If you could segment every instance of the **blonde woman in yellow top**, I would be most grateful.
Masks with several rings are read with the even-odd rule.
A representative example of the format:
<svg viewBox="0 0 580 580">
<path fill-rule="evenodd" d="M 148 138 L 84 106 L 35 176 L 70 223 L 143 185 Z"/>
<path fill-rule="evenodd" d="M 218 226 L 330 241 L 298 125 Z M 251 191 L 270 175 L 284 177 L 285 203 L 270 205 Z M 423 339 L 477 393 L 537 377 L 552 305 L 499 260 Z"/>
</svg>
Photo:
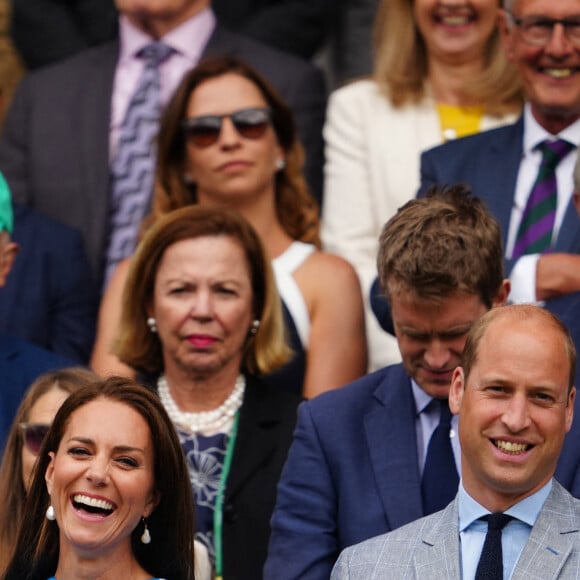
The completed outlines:
<svg viewBox="0 0 580 580">
<path fill-rule="evenodd" d="M 419 160 L 421 152 L 444 141 L 512 122 L 520 111 L 522 96 L 516 72 L 504 57 L 496 24 L 499 0 L 381 0 L 375 24 L 375 58 L 373 78 L 357 81 L 335 91 L 330 98 L 324 135 L 326 147 L 325 186 L 322 216 L 322 238 L 325 249 L 349 260 L 356 269 L 361 281 L 367 312 L 367 336 L 370 353 L 370 369 L 400 361 L 395 339 L 380 329 L 368 306 L 369 289 L 376 275 L 376 257 L 379 233 L 383 225 L 399 207 L 414 196 L 419 186 Z"/>
</svg>

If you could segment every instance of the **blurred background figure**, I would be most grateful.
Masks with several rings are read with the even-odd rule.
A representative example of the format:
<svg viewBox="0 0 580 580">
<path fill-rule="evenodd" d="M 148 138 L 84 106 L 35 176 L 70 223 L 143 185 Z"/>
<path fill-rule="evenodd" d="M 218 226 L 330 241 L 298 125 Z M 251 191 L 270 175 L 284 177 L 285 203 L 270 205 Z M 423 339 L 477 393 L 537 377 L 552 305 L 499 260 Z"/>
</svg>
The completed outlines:
<svg viewBox="0 0 580 580">
<path fill-rule="evenodd" d="M 372 71 L 373 54 L 372 39 L 375 19 L 380 0 L 341 0 L 334 31 L 331 37 L 331 45 L 330 68 L 332 76 L 332 86 L 337 87 L 350 80 L 370 75 Z"/>
<path fill-rule="evenodd" d="M 12 7 L 12 0 L 0 0 L 0 128 L 4 118 L 5 111 L 8 107 L 15 89 L 24 73 L 24 68 L 19 55 L 14 47 L 13 40 L 10 33 L 10 22 Z"/>
<path fill-rule="evenodd" d="M 98 380 L 98 376 L 90 371 L 82 368 L 68 368 L 41 375 L 27 390 L 19 406 L 10 430 L 0 466 L 0 495 L 3 499 L 3 506 L 0 510 L 0 575 L 2 575 L 13 553 L 19 528 L 22 521 L 26 498 L 32 479 L 34 466 L 44 440 L 57 411 L 69 394 Z"/>
<path fill-rule="evenodd" d="M 0 140 L 0 168 L 9 183 L 15 200 L 82 232 L 97 285 L 103 288 L 117 263 L 134 252 L 143 217 L 149 212 L 153 187 L 156 152 L 154 146 L 161 112 L 185 74 L 205 56 L 235 54 L 253 64 L 284 96 L 296 116 L 299 134 L 306 151 L 306 174 L 314 196 L 321 200 L 322 188 L 323 150 L 322 130 L 326 104 L 326 90 L 322 73 L 312 64 L 229 31 L 218 22 L 209 0 L 137 2 L 133 0 L 114 0 L 118 13 L 119 39 L 81 51 L 75 56 L 31 72 L 22 79 L 7 115 Z"/>
<path fill-rule="evenodd" d="M 12 0 L 11 32 L 13 41 L 27 69 L 32 70 L 71 56 L 84 49 L 114 39 L 117 34 L 117 15 L 113 0 Z"/>
<path fill-rule="evenodd" d="M 0 331 L 0 451 L 4 448 L 5 440 L 21 400 L 27 388 L 42 373 L 62 367 L 74 366 L 74 361 L 39 347 L 22 338 Z M 10 239 L 14 228 L 14 213 L 8 187 L 0 172 L 0 289 L 6 289 L 8 276 L 19 253 L 19 245 Z M 37 313 L 45 308 L 46 304 L 51 304 L 50 297 L 41 293 L 45 286 L 33 278 L 40 272 L 31 272 L 28 281 L 24 280 L 25 287 L 21 293 L 22 296 L 34 295 L 35 290 L 41 292 L 27 308 Z M 12 317 L 15 312 L 7 312 L 5 317 Z M 3 294 L 5 299 L 9 294 Z M 90 288 L 86 291 L 90 293 Z"/>
<path fill-rule="evenodd" d="M 324 133 L 326 150 L 325 183 L 322 217 L 322 238 L 325 249 L 346 258 L 357 270 L 365 299 L 376 276 L 376 259 L 380 229 L 399 207 L 414 196 L 419 184 L 419 156 L 422 151 L 443 141 L 510 122 L 520 110 L 522 98 L 516 73 L 503 54 L 496 24 L 500 0 L 482 0 L 476 3 L 422 0 L 382 0 L 376 18 L 373 79 L 358 81 L 331 94 Z M 371 370 L 400 359 L 394 338 L 382 332 L 367 307 L 367 332 Z"/>
<path fill-rule="evenodd" d="M 156 390 L 178 431 L 187 460 L 196 506 L 196 537 L 207 546 L 214 561 L 218 577 L 260 578 L 270 533 L 270 519 L 274 505 L 277 484 L 292 436 L 299 397 L 265 384 L 261 376 L 280 367 L 291 354 L 284 338 L 282 313 L 269 260 L 257 235 L 247 222 L 233 211 L 201 206 L 190 206 L 171 213 L 159 219 L 145 235 L 131 264 L 123 298 L 123 308 L 117 352 L 121 360 L 138 371 L 140 378 Z"/>
<path fill-rule="evenodd" d="M 156 191 L 149 223 L 154 222 L 169 211 L 191 204 L 235 209 L 248 220 L 260 236 L 272 260 L 278 289 L 283 301 L 286 323 L 296 356 L 291 363 L 293 374 L 287 369 L 270 382 L 283 382 L 290 390 L 308 397 L 339 386 L 364 374 L 366 367 L 366 346 L 361 292 L 354 269 L 343 259 L 320 251 L 319 222 L 316 204 L 308 192 L 302 172 L 303 151 L 297 139 L 292 113 L 266 81 L 253 69 L 239 60 L 229 57 L 205 61 L 188 73 L 165 111 L 160 131 Z M 90 366 L 99 374 L 131 372 L 111 355 L 121 313 L 121 296 L 129 264 L 125 261 L 116 271 L 102 301 L 96 342 Z"/>
<path fill-rule="evenodd" d="M 74 392 L 66 399 L 57 413 L 40 452 L 14 555 L 6 574 L 7 579 L 22 579 L 61 577 L 102 577 L 105 570 L 111 578 L 167 578 L 194 579 L 192 497 L 183 455 L 173 426 L 156 396 L 129 380 L 116 377 L 94 383 Z"/>
<path fill-rule="evenodd" d="M 507 274 L 511 280 L 510 303 L 535 303 L 580 290 L 580 220 L 573 200 L 574 186 L 573 176 L 580 136 L 580 74 L 576 74 L 580 60 L 580 27 L 576 25 L 580 7 L 575 0 L 563 0 L 555 4 L 549 0 L 504 0 L 499 23 L 506 55 L 516 67 L 526 94 L 526 101 L 521 116 L 512 124 L 443 144 L 423 153 L 421 157 L 421 195 L 436 183 L 458 182 L 469 183 L 474 193 L 484 201 L 501 224 Z"/>
<path fill-rule="evenodd" d="M 68 358 L 78 364 L 87 364 L 95 337 L 96 320 L 100 294 L 96 287 L 84 245 L 82 236 L 79 231 L 46 217 L 27 207 L 13 203 L 14 225 L 11 240 L 18 245 L 18 253 L 11 269 L 10 275 L 0 289 L 0 332 L 25 339 L 43 348 Z"/>
<path fill-rule="evenodd" d="M 334 15 L 342 0 L 312 0 L 308 2 L 301 0 L 213 0 L 214 9 L 220 21 L 229 28 L 271 46 L 307 59 L 312 58 L 322 46 L 331 30 Z"/>
<path fill-rule="evenodd" d="M 6 211 L 10 212 L 10 240 L 4 247 L 6 253 L 4 267 L 8 267 L 0 282 L 0 333 L 19 337 L 80 364 L 87 364 L 94 340 L 99 295 L 94 286 L 94 282 L 80 233 L 72 228 L 45 217 L 29 208 L 12 203 L 10 190 L 0 171 L 0 197 L 6 200 Z"/>
</svg>

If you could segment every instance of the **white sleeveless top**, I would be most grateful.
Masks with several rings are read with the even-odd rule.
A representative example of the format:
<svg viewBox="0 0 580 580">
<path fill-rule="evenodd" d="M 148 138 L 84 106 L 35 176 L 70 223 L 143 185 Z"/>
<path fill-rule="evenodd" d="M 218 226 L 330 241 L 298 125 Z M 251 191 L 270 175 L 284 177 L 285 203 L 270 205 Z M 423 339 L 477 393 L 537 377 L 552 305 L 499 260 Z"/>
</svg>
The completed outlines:
<svg viewBox="0 0 580 580">
<path fill-rule="evenodd" d="M 285 252 L 273 260 L 272 263 L 277 286 L 281 298 L 288 309 L 292 317 L 302 344 L 303 348 L 307 349 L 310 330 L 310 322 L 308 310 L 303 296 L 293 276 L 293 272 L 297 270 L 316 249 L 314 245 L 305 243 L 298 241 L 294 241 Z"/>
</svg>

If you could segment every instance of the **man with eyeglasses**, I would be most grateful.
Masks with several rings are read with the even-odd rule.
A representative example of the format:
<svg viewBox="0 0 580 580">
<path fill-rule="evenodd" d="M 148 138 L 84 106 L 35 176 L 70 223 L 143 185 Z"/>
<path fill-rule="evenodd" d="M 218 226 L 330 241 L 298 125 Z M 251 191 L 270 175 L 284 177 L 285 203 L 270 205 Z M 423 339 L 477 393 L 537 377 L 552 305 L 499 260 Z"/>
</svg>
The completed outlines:
<svg viewBox="0 0 580 580">
<path fill-rule="evenodd" d="M 476 195 L 483 198 L 502 226 L 506 263 L 512 289 L 509 298 L 510 302 L 538 302 L 580 290 L 580 220 L 572 202 L 574 164 L 580 139 L 580 3 L 576 0 L 504 0 L 499 16 L 499 24 L 507 56 L 517 65 L 527 99 L 521 118 L 513 125 L 448 143 L 424 153 L 421 160 L 421 195 L 434 183 L 468 183 Z"/>
</svg>

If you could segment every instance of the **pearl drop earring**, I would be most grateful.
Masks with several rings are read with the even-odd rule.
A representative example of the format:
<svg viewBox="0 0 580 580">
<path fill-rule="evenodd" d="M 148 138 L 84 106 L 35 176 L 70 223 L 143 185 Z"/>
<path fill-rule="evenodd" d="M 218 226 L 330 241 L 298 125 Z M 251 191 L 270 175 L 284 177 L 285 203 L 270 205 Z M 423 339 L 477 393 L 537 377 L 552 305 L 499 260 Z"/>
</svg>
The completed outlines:
<svg viewBox="0 0 580 580">
<path fill-rule="evenodd" d="M 46 518 L 51 521 L 53 521 L 57 518 L 56 517 L 54 508 L 51 503 L 51 505 L 49 505 L 46 511 Z"/>
<path fill-rule="evenodd" d="M 260 320 L 256 319 L 252 322 L 252 326 L 250 327 L 249 334 L 253 336 L 256 335 L 258 330 L 260 326 Z"/>
<path fill-rule="evenodd" d="M 143 517 L 142 519 L 144 527 L 144 530 L 142 534 L 140 539 L 143 544 L 150 544 L 151 542 L 151 536 L 149 531 L 147 525 L 145 518 Z"/>
<path fill-rule="evenodd" d="M 152 317 L 148 317 L 150 318 L 147 318 L 146 322 L 152 334 L 153 333 L 157 333 L 158 331 L 156 320 L 156 319 Z"/>
</svg>

